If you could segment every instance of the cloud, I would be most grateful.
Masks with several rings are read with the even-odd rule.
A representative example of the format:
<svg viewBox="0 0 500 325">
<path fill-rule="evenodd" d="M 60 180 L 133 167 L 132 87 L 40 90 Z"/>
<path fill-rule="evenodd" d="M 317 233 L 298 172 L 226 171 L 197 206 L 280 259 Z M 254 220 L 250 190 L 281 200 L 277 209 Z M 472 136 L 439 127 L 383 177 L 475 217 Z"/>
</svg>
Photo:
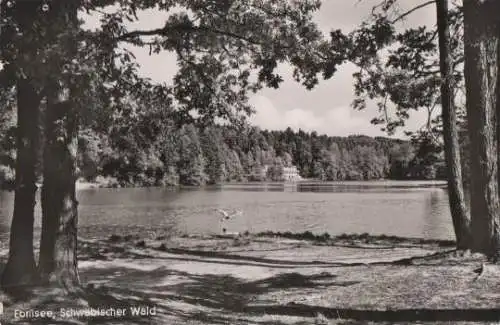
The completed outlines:
<svg viewBox="0 0 500 325">
<path fill-rule="evenodd" d="M 339 106 L 328 111 L 326 115 L 326 120 L 332 128 L 331 132 L 336 133 L 341 133 L 338 135 L 355 134 L 376 135 L 380 135 L 381 132 L 378 127 L 373 126 L 368 120 L 363 118 L 354 116 L 354 112 L 352 108 L 347 106 Z M 328 124 L 326 127 L 329 128 Z"/>
<path fill-rule="evenodd" d="M 340 106 L 332 108 L 322 113 L 317 113 L 312 110 L 299 108 L 287 109 L 278 109 L 269 98 L 261 95 L 257 95 L 251 99 L 251 103 L 257 112 L 250 119 L 251 123 L 263 129 L 276 130 L 283 130 L 289 127 L 295 130 L 301 129 L 308 132 L 315 131 L 321 134 L 327 134 L 333 136 L 345 136 L 353 134 L 361 134 L 375 136 L 380 136 L 385 134 L 376 126 L 372 125 L 367 119 L 355 115 L 353 109 L 348 106 Z"/>
<path fill-rule="evenodd" d="M 293 109 L 285 112 L 283 120 L 287 125 L 296 130 L 300 128 L 310 130 L 316 130 L 322 127 L 323 122 L 320 117 L 316 116 L 312 111 L 300 109 L 298 107 Z"/>
</svg>

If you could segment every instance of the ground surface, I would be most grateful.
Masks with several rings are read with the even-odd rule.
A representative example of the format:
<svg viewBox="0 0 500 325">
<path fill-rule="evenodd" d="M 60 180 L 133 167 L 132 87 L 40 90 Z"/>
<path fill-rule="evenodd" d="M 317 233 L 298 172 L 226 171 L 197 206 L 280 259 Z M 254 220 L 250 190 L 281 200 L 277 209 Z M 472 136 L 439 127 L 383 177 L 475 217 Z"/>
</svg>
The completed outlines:
<svg viewBox="0 0 500 325">
<path fill-rule="evenodd" d="M 70 324 L 279 324 L 331 324 L 408 323 L 436 321 L 452 324 L 500 323 L 500 268 L 486 264 L 484 273 L 478 278 L 473 271 L 484 262 L 481 256 L 451 252 L 451 243 L 364 236 L 349 236 L 325 240 L 308 240 L 269 236 L 249 236 L 237 237 L 189 237 L 144 239 L 132 236 L 113 236 L 106 240 L 82 241 L 80 251 L 81 280 L 86 287 L 81 296 L 70 301 L 56 298 L 57 292 L 41 294 L 27 303 L 19 303 L 5 296 L 7 323 L 46 324 L 69 324 L 68 319 L 12 321 L 15 309 L 56 310 L 60 308 L 111 307 L 116 308 L 149 307 L 150 316 L 98 318 L 83 318 Z"/>
</svg>

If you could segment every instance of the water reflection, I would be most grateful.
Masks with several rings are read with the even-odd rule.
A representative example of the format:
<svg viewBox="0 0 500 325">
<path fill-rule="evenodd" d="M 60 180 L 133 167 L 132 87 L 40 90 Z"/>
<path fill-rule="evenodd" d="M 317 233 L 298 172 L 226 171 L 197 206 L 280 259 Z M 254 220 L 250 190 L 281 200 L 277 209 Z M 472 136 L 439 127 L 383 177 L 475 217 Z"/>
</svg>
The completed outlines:
<svg viewBox="0 0 500 325">
<path fill-rule="evenodd" d="M 451 218 L 449 214 L 449 210 L 448 199 L 447 194 L 445 190 L 435 190 L 429 192 L 426 197 L 425 208 L 423 215 L 424 222 L 423 223 L 423 232 L 427 237 L 432 238 L 439 237 L 439 234 L 453 231 L 452 227 Z M 449 216 L 450 220 L 444 220 L 443 216 Z"/>
</svg>

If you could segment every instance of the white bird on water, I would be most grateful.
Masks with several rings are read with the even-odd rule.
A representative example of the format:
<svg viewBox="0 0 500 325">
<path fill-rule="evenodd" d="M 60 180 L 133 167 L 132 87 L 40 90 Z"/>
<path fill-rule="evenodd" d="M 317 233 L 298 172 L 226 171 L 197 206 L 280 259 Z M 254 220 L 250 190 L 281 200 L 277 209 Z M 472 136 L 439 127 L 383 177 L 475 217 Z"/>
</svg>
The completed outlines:
<svg viewBox="0 0 500 325">
<path fill-rule="evenodd" d="M 243 214 L 241 213 L 243 212 L 239 210 L 232 212 L 234 213 L 230 213 L 226 211 L 221 209 L 217 209 L 218 212 L 222 215 L 221 220 L 221 221 L 228 220 L 234 217 L 235 216 Z"/>
<path fill-rule="evenodd" d="M 233 218 L 234 217 L 240 215 L 242 215 L 242 211 L 241 210 L 237 210 L 231 213 L 221 209 L 217 209 L 215 210 L 221 214 L 221 220 L 220 218 L 221 225 L 221 227 L 223 222 Z M 222 233 L 226 234 L 226 228 L 224 227 L 222 227 Z"/>
</svg>

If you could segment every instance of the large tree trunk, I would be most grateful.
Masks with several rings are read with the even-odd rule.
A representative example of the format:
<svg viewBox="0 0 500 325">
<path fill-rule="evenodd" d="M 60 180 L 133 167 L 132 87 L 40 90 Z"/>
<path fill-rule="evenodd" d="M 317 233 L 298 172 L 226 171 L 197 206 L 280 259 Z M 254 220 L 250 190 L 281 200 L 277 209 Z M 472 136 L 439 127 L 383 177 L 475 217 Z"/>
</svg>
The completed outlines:
<svg viewBox="0 0 500 325">
<path fill-rule="evenodd" d="M 33 248 L 33 234 L 34 212 L 36 189 L 36 178 L 35 169 L 37 161 L 38 135 L 38 120 L 40 101 L 39 96 L 29 80 L 23 79 L 17 82 L 17 102 L 18 110 L 17 133 L 16 184 L 15 191 L 14 210 L 10 234 L 10 246 L 9 257 L 1 279 L 3 288 L 6 289 L 35 284 L 37 277 Z"/>
<path fill-rule="evenodd" d="M 44 181 L 42 191 L 42 231 L 40 251 L 39 271 L 43 281 L 51 283 L 59 283 L 71 292 L 79 283 L 79 278 L 77 264 L 77 234 L 78 212 L 75 187 L 77 166 L 78 123 L 79 121 L 76 103 L 74 99 L 75 93 L 75 76 L 69 71 L 65 71 L 65 67 L 61 67 L 61 73 L 60 78 L 52 82 L 49 88 L 47 100 L 43 175 Z M 64 26 L 64 30 L 56 30 L 64 44 L 64 58 L 66 66 L 75 58 L 77 49 L 76 31 L 78 27 L 77 11 L 79 0 L 56 0 L 51 2 L 49 13 L 54 21 Z"/>
<path fill-rule="evenodd" d="M 16 143 L 17 147 L 16 168 L 16 182 L 13 217 L 10 232 L 10 244 L 9 257 L 3 273 L 1 281 L 4 289 L 13 289 L 17 287 L 31 285 L 37 280 L 33 248 L 33 234 L 34 212 L 36 189 L 36 178 L 37 152 L 39 144 L 39 127 L 38 123 L 40 100 L 41 99 L 33 81 L 29 76 L 20 77 L 20 72 L 16 81 L 17 103 L 17 128 Z M 23 2 L 17 2 L 10 6 L 5 1 L 1 4 L 2 18 L 10 18 L 17 23 L 18 30 L 22 32 L 29 38 L 32 31 L 33 21 L 36 17 L 39 4 L 35 1 Z M 18 55 L 11 58 L 19 68 L 36 56 L 37 47 L 33 43 L 25 42 L 17 42 L 18 50 Z M 1 44 L 3 49 L 16 39 L 16 32 L 11 29 L 7 28 L 2 34 Z M 28 71 L 23 72 L 29 75 Z"/>
<path fill-rule="evenodd" d="M 496 110 L 495 114 L 496 122 L 496 137 L 497 149 L 497 153 L 499 168 L 500 168 L 500 82 L 497 82 L 496 95 Z M 500 74 L 500 41 L 498 42 L 497 43 L 497 62 L 499 63 L 497 67 L 497 76 L 499 76 Z M 500 192 L 500 170 L 499 170 L 497 174 L 497 185 Z M 499 40 L 500 38 L 500 27 L 498 30 L 499 36 Z"/>
<path fill-rule="evenodd" d="M 49 282 L 58 282 L 67 288 L 71 288 L 80 283 L 77 268 L 77 225 L 78 215 L 75 185 L 76 177 L 78 119 L 72 102 L 62 96 L 48 101 L 46 116 L 46 140 L 44 156 L 44 181 L 42 191 L 42 232 L 40 250 L 39 270 L 43 280 Z"/>
<path fill-rule="evenodd" d="M 437 0 L 436 4 L 439 41 L 441 81 L 441 95 L 443 130 L 443 134 L 445 149 L 445 157 L 447 169 L 448 192 L 450 209 L 457 242 L 457 249 L 466 249 L 471 247 L 470 220 L 465 202 L 460 156 L 460 150 L 458 138 L 457 116 L 454 104 L 453 83 L 453 70 L 450 52 L 450 38 L 448 18 L 448 0 Z"/>
<path fill-rule="evenodd" d="M 496 107 L 497 73 L 498 63 L 497 59 L 498 31 L 497 17 L 500 10 L 500 2 L 496 0 L 466 0 L 464 4 L 465 69 L 466 95 L 466 102 L 468 121 L 468 127 L 471 144 L 471 226 L 474 250 L 484 253 L 491 257 L 496 257 L 498 253 L 499 235 L 499 206 L 497 173 L 498 173 L 497 159 L 495 111 Z"/>
</svg>

